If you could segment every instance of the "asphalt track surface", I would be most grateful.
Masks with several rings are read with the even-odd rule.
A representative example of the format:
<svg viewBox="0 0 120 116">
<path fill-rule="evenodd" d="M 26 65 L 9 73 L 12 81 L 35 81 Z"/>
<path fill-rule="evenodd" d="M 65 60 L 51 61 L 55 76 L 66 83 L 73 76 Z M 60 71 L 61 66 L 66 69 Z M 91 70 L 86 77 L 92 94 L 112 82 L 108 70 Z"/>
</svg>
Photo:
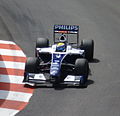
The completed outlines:
<svg viewBox="0 0 120 116">
<path fill-rule="evenodd" d="M 120 62 L 120 1 L 118 0 L 57 0 L 0 0 L 0 39 L 5 40 L 11 40 L 17 43 L 23 50 L 27 56 L 34 56 L 35 41 L 37 37 L 48 37 L 52 44 L 52 28 L 54 24 L 75 24 L 81 26 L 80 33 L 80 39 L 94 39 L 95 43 L 95 59 L 93 63 L 90 63 L 91 75 L 89 76 L 89 80 L 88 87 L 83 89 L 69 88 L 56 89 L 52 88 L 36 88 L 34 94 L 31 99 L 27 107 L 23 111 L 19 112 L 16 116 L 74 116 L 120 116 Z"/>
</svg>

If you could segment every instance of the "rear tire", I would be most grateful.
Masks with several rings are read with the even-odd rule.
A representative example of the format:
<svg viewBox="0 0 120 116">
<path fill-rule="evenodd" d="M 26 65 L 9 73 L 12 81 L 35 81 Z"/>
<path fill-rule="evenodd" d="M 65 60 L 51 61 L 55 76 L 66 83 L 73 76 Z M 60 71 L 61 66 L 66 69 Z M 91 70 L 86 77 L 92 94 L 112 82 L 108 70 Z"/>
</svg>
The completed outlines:
<svg viewBox="0 0 120 116">
<path fill-rule="evenodd" d="M 49 47 L 49 40 L 45 38 L 37 38 L 36 43 L 36 48 L 42 48 Z M 37 55 L 38 53 L 37 54 L 37 49 L 35 49 L 35 57 L 39 56 Z"/>
<path fill-rule="evenodd" d="M 50 46 L 49 45 L 49 40 L 45 38 L 38 38 L 36 42 L 36 48 L 42 48 Z"/>
<path fill-rule="evenodd" d="M 84 50 L 85 50 L 85 58 L 89 61 L 93 60 L 94 50 L 94 41 L 92 40 L 83 40 L 82 39 L 81 44 L 80 48 Z"/>
<path fill-rule="evenodd" d="M 80 85 L 84 85 L 86 82 L 88 77 L 89 71 L 89 65 L 87 60 L 85 59 L 76 59 L 75 64 L 75 75 L 79 76 L 83 76 L 83 77 L 80 81 Z"/>
</svg>

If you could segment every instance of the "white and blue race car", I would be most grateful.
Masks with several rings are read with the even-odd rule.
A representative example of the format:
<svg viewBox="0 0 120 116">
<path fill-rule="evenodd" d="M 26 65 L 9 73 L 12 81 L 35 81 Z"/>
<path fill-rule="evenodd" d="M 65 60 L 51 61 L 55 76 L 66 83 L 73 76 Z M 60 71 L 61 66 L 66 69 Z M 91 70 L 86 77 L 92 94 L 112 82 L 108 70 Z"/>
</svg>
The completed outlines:
<svg viewBox="0 0 120 116">
<path fill-rule="evenodd" d="M 79 26 L 73 25 L 54 25 L 54 43 L 53 45 L 49 45 L 49 40 L 44 38 L 38 38 L 36 42 L 35 57 L 28 57 L 27 61 L 26 61 L 24 77 L 23 83 L 24 82 L 27 84 L 49 84 L 49 83 L 57 85 L 62 84 L 79 86 L 84 85 L 87 81 L 89 73 L 89 61 L 93 60 L 94 48 L 94 41 L 92 40 L 82 40 L 80 45 L 79 43 Z M 74 35 L 77 37 L 70 37 Z"/>
</svg>

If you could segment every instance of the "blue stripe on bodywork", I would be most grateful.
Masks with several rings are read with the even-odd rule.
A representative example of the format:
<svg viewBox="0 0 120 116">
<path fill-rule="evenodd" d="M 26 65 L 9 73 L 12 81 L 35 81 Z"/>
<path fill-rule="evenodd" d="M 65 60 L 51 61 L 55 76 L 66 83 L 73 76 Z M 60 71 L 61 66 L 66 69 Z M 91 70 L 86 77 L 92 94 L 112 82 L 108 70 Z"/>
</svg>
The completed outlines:
<svg viewBox="0 0 120 116">
<path fill-rule="evenodd" d="M 50 70 L 50 75 L 53 76 L 60 76 L 61 68 L 62 61 L 64 57 L 66 54 L 53 53 L 52 56 L 52 60 Z"/>
</svg>

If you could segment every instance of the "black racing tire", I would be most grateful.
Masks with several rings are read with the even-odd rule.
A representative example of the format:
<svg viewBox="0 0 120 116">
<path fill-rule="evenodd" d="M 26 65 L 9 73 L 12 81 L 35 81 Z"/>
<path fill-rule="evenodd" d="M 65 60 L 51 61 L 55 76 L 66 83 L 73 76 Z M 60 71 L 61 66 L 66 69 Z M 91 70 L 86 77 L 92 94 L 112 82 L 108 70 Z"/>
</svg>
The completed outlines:
<svg viewBox="0 0 120 116">
<path fill-rule="evenodd" d="M 45 38 L 38 38 L 36 41 L 36 48 L 42 48 L 50 46 L 49 45 L 49 40 Z"/>
<path fill-rule="evenodd" d="M 94 41 L 92 40 L 83 40 L 82 39 L 80 48 L 84 50 L 85 50 L 85 57 L 88 61 L 92 61 L 93 60 L 94 52 Z"/>
<path fill-rule="evenodd" d="M 29 81 L 29 77 L 27 76 L 27 72 L 24 72 L 24 77 L 23 82 L 28 82 Z"/>
<path fill-rule="evenodd" d="M 75 70 L 75 75 L 79 75 L 83 76 L 83 78 L 82 83 L 80 80 L 80 86 L 81 84 L 85 84 L 85 83 L 87 80 L 89 72 L 89 67 L 88 60 L 86 59 L 76 59 L 75 63 L 75 67 L 74 72 Z"/>
<path fill-rule="evenodd" d="M 25 65 L 25 72 L 28 73 L 37 73 L 38 72 L 37 68 L 38 69 L 39 62 L 38 58 L 34 57 L 28 57 L 28 58 Z"/>
<path fill-rule="evenodd" d="M 87 60 L 85 59 L 81 59 L 83 58 L 79 59 L 76 59 L 75 64 L 75 75 L 88 75 L 88 70 L 89 72 L 88 68 L 89 70 L 89 65 Z"/>
</svg>

